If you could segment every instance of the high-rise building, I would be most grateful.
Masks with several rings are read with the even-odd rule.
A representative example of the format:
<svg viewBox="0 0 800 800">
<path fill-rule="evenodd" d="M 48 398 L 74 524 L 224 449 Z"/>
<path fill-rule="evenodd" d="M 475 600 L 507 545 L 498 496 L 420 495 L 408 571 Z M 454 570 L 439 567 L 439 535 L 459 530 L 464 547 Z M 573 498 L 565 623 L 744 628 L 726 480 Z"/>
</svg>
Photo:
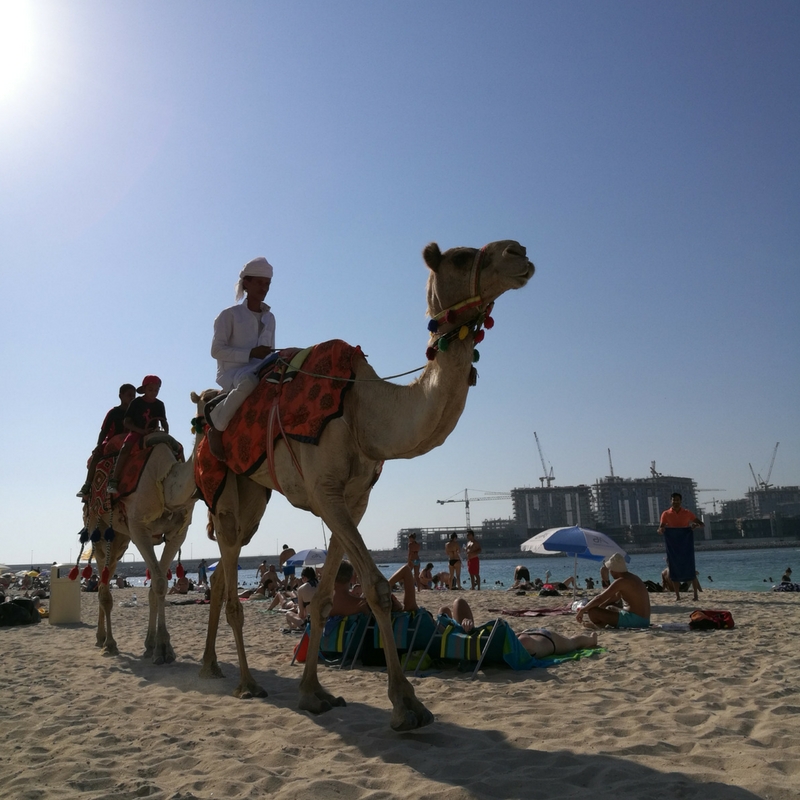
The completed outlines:
<svg viewBox="0 0 800 800">
<path fill-rule="evenodd" d="M 586 527 L 594 527 L 594 516 L 592 510 L 592 488 L 585 485 L 580 486 L 516 488 L 511 490 L 515 521 L 529 530 L 538 531 L 546 528 L 578 525 Z"/>
</svg>

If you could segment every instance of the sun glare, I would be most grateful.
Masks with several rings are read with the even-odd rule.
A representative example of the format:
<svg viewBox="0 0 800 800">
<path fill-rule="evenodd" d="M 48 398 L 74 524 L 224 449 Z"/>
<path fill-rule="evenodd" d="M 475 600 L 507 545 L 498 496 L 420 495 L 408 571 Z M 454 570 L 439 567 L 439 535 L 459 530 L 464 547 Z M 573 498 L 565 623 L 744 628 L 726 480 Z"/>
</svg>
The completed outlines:
<svg viewBox="0 0 800 800">
<path fill-rule="evenodd" d="M 28 3 L 21 0 L 0 0 L 0 101 L 9 97 L 22 87 L 24 80 L 32 65 L 34 40 L 32 22 Z"/>
</svg>

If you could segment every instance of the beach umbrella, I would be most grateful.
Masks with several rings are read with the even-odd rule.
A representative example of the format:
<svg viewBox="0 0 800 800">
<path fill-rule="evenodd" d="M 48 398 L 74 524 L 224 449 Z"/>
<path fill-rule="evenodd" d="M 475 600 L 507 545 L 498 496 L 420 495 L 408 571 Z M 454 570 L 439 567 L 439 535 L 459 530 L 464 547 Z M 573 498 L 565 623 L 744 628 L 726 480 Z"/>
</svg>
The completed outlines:
<svg viewBox="0 0 800 800">
<path fill-rule="evenodd" d="M 8 565 L 2 564 L 0 564 L 0 574 L 4 574 L 12 572 L 11 571 Z"/>
<path fill-rule="evenodd" d="M 286 560 L 285 566 L 294 567 L 301 567 L 308 566 L 318 568 L 324 565 L 327 555 L 327 550 L 315 548 L 310 548 L 298 552 Z"/>
<path fill-rule="evenodd" d="M 550 528 L 523 542 L 520 546 L 520 550 L 542 554 L 550 554 L 561 552 L 574 557 L 574 594 L 577 587 L 577 558 L 583 558 L 601 562 L 615 553 L 620 553 L 628 563 L 630 558 L 625 551 L 614 542 L 611 538 L 600 532 L 578 526 Z"/>
<path fill-rule="evenodd" d="M 212 572 L 219 566 L 220 562 L 221 561 L 218 561 L 206 567 L 206 571 L 208 572 Z M 242 570 L 241 565 L 238 565 L 238 570 Z"/>
</svg>

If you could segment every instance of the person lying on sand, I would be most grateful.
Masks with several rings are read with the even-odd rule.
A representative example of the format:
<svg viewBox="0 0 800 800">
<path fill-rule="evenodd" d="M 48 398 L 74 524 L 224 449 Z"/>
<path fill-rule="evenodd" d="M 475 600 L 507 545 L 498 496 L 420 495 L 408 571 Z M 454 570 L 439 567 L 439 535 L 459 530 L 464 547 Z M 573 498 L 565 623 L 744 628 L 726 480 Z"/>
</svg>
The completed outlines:
<svg viewBox="0 0 800 800">
<path fill-rule="evenodd" d="M 645 585 L 639 577 L 628 571 L 623 555 L 616 553 L 604 562 L 614 580 L 610 586 L 593 598 L 576 613 L 577 622 L 582 622 L 585 615 L 589 618 L 585 626 L 591 626 L 621 628 L 649 628 L 651 612 L 649 594 Z M 623 600 L 623 608 L 615 607 L 613 602 Z"/>
<path fill-rule="evenodd" d="M 528 653 L 536 658 L 543 658 L 553 655 L 562 655 L 574 652 L 580 649 L 597 647 L 597 633 L 585 633 L 570 637 L 564 636 L 545 628 L 528 629 L 516 635 L 520 642 Z M 475 627 L 473 612 L 465 599 L 458 597 L 453 604 L 452 610 L 446 606 L 439 609 L 439 614 L 449 616 L 461 625 L 465 632 L 471 632 Z"/>
</svg>

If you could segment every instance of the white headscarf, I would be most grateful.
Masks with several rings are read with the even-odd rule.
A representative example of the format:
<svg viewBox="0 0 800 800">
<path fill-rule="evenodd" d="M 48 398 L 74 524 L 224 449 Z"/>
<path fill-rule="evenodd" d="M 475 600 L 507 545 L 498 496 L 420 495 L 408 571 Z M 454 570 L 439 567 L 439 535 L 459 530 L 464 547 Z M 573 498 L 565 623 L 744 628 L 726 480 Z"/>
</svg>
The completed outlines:
<svg viewBox="0 0 800 800">
<path fill-rule="evenodd" d="M 257 257 L 246 263 L 239 275 L 239 279 L 236 285 L 235 302 L 239 302 L 244 296 L 243 278 L 251 276 L 256 277 L 273 278 L 273 268 L 269 263 L 265 257 Z"/>
</svg>

